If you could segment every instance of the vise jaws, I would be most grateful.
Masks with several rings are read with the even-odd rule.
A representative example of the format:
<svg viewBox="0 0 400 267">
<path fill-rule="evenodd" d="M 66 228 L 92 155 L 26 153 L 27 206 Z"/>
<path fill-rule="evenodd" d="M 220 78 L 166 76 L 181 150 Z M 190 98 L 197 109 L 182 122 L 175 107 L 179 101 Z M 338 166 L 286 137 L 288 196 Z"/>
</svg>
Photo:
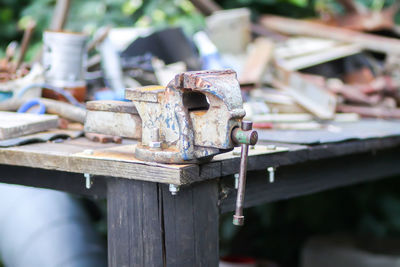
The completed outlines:
<svg viewBox="0 0 400 267">
<path fill-rule="evenodd" d="M 164 163 L 196 163 L 210 160 L 214 155 L 230 151 L 237 145 L 242 145 L 241 164 L 239 176 L 237 211 L 235 216 L 234 223 L 239 225 L 243 224 L 243 217 L 242 213 L 248 149 L 249 145 L 255 145 L 258 139 L 257 132 L 252 129 L 252 123 L 241 121 L 245 115 L 239 83 L 235 72 L 230 70 L 222 71 L 207 71 L 187 72 L 179 74 L 165 87 L 159 86 L 147 86 L 133 89 L 127 88 L 125 92 L 125 98 L 133 102 L 106 102 L 98 101 L 88 102 L 87 107 L 88 111 L 85 123 L 85 131 L 119 136 L 131 132 L 130 137 L 139 139 L 135 152 L 135 157 L 140 160 Z M 113 125 L 100 125 L 101 121 L 107 118 L 111 112 L 113 117 L 109 120 Z M 128 110 L 130 114 L 126 118 Z"/>
<path fill-rule="evenodd" d="M 138 159 L 166 163 L 183 163 L 203 161 L 209 159 L 214 155 L 233 149 L 234 144 L 231 138 L 232 130 L 240 125 L 241 119 L 246 115 L 242 105 L 242 101 L 239 84 L 234 71 L 212 71 L 188 72 L 177 75 L 165 88 L 151 86 L 134 89 L 126 89 L 125 98 L 133 101 L 142 121 L 142 134 L 141 143 L 137 146 L 135 154 Z"/>
</svg>

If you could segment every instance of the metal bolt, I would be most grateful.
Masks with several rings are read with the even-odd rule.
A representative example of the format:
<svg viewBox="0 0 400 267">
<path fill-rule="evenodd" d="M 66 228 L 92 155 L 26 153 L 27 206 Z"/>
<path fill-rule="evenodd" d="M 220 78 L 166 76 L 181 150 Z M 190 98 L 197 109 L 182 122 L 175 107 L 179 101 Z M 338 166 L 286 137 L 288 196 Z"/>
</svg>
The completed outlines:
<svg viewBox="0 0 400 267">
<path fill-rule="evenodd" d="M 270 167 L 266 170 L 268 170 L 269 176 L 269 182 L 272 183 L 274 182 L 275 178 L 275 169 L 274 167 Z"/>
<path fill-rule="evenodd" d="M 178 191 L 179 193 L 180 187 L 178 185 L 170 184 L 169 185 L 169 190 L 172 196 L 173 194 L 173 196 L 177 195 Z"/>
<path fill-rule="evenodd" d="M 152 148 L 161 148 L 161 142 L 155 142 L 151 141 L 149 144 L 149 147 Z"/>
<path fill-rule="evenodd" d="M 91 174 L 88 173 L 84 173 L 85 181 L 86 189 L 90 189 L 93 183 L 93 181 L 91 179 Z"/>
<path fill-rule="evenodd" d="M 235 173 L 237 174 L 234 174 L 235 182 L 234 187 L 235 185 L 235 189 L 238 189 L 239 181 L 239 173 Z"/>
<path fill-rule="evenodd" d="M 161 145 L 159 133 L 159 130 L 160 129 L 156 128 L 154 130 L 153 128 L 151 142 L 149 143 L 149 147 L 152 148 L 158 149 L 161 148 Z"/>
<path fill-rule="evenodd" d="M 95 152 L 91 149 L 86 149 L 82 152 L 87 155 L 91 155 Z"/>
<path fill-rule="evenodd" d="M 241 150 L 236 148 L 232 151 L 233 156 L 234 155 L 238 155 L 236 156 L 241 155 Z"/>
</svg>

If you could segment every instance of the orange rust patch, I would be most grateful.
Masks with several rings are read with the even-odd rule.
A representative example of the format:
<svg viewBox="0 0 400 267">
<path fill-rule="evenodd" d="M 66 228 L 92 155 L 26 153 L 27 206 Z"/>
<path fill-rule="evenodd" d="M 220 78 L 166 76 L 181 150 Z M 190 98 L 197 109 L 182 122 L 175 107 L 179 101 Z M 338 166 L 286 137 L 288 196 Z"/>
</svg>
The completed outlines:
<svg viewBox="0 0 400 267">
<path fill-rule="evenodd" d="M 131 151 L 131 152 L 112 150 L 103 151 L 105 150 L 101 151 L 94 151 L 93 156 L 100 157 L 104 157 L 123 160 L 131 160 L 135 159 L 134 154 L 134 150 Z"/>
<path fill-rule="evenodd" d="M 146 86 L 138 88 L 135 90 L 142 91 L 150 91 L 165 90 L 165 87 L 163 86 L 155 86 L 149 85 L 151 86 Z"/>
<path fill-rule="evenodd" d="M 196 111 L 192 111 L 190 112 L 198 116 L 202 116 L 206 114 L 207 112 L 207 110 L 200 110 Z"/>
</svg>

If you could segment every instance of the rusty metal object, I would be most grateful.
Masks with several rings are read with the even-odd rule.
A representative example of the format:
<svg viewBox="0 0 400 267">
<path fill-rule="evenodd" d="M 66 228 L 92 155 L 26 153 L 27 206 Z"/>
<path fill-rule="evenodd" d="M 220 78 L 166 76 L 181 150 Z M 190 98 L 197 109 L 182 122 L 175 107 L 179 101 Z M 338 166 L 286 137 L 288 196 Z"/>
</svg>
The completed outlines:
<svg viewBox="0 0 400 267">
<path fill-rule="evenodd" d="M 258 136 L 257 132 L 252 130 L 252 122 L 246 121 L 242 121 L 241 125 L 241 129 L 235 129 L 232 133 L 232 138 L 236 143 L 241 145 L 241 153 L 240 170 L 239 175 L 237 196 L 235 213 L 233 217 L 233 224 L 239 226 L 244 224 L 243 208 L 245 189 L 247 168 L 247 162 L 249 145 L 253 145 L 257 144 Z"/>
<path fill-rule="evenodd" d="M 231 132 L 239 123 L 246 113 L 243 108 L 239 84 L 234 71 L 230 70 L 223 71 L 210 71 L 188 72 L 177 75 L 166 87 L 156 86 L 151 86 L 135 89 L 126 89 L 126 98 L 134 102 L 142 121 L 142 135 L 141 142 L 137 147 L 135 153 L 136 157 L 143 160 L 167 163 L 179 163 L 196 162 L 212 158 L 213 155 L 233 149 L 234 145 L 231 139 Z M 154 137 L 158 131 L 160 148 L 152 147 Z"/>
<path fill-rule="evenodd" d="M 122 143 L 122 138 L 118 136 L 114 136 L 101 134 L 95 133 L 85 133 L 85 137 L 90 140 L 94 142 L 106 143 L 110 143 L 113 142 L 118 144 Z"/>
<path fill-rule="evenodd" d="M 22 63 L 26 53 L 28 46 L 33 34 L 33 32 L 36 26 L 36 22 L 32 20 L 28 23 L 28 24 L 24 32 L 24 33 L 20 50 L 15 67 L 15 71 L 18 70 Z"/>
<path fill-rule="evenodd" d="M 241 128 L 237 127 L 232 132 L 232 139 L 235 144 L 241 144 L 254 145 L 256 144 L 258 139 L 258 135 L 257 131 L 253 130 L 252 129 L 252 123 L 251 121 L 251 126 L 248 126 L 250 122 L 246 121 L 243 121 L 241 126 L 242 126 Z M 243 123 L 244 123 L 244 127 L 243 128 Z"/>
<path fill-rule="evenodd" d="M 5 58 L 0 59 L 0 83 L 4 84 L 12 80 L 15 80 L 21 78 L 25 76 L 29 73 L 30 70 L 27 64 L 22 63 L 19 68 L 18 72 L 15 71 L 16 67 L 15 62 L 12 61 L 15 57 L 18 44 L 15 40 L 7 46 L 5 54 Z"/>
<path fill-rule="evenodd" d="M 140 160 L 164 163 L 180 163 L 199 162 L 210 160 L 214 155 L 232 150 L 234 146 L 241 145 L 241 158 L 238 189 L 238 195 L 236 212 L 233 223 L 237 225 L 244 225 L 243 206 L 249 145 L 256 145 L 258 138 L 258 133 L 252 129 L 252 122 L 242 121 L 245 114 L 243 106 L 240 88 L 235 72 L 231 70 L 223 71 L 209 71 L 189 72 L 178 74 L 166 87 L 160 86 L 150 86 L 134 89 L 125 89 L 125 98 L 134 102 L 102 101 L 90 102 L 87 106 L 88 110 L 85 125 L 86 136 L 93 138 L 97 137 L 87 132 L 108 133 L 112 131 L 114 135 L 123 136 L 123 131 L 136 135 L 141 132 L 141 139 L 135 149 L 135 157 Z M 126 116 L 135 117 L 141 120 L 141 128 L 137 122 L 128 122 Z M 170 191 L 174 196 L 180 189 L 174 185 L 170 185 Z M 107 120 L 107 115 L 113 118 Z M 237 127 L 241 121 L 241 128 Z M 120 118 L 119 123 L 116 115 Z M 139 116 L 135 115 L 137 110 Z"/>
<path fill-rule="evenodd" d="M 225 71 L 211 71 L 189 72 L 179 74 L 166 87 L 158 86 L 149 86 L 136 89 L 126 89 L 126 98 L 134 102 L 106 101 L 96 101 L 87 103 L 87 114 L 85 124 L 85 132 L 95 132 L 104 134 L 122 136 L 130 134 L 132 138 L 141 140 L 135 148 L 135 158 L 146 161 L 165 163 L 190 163 L 210 160 L 214 155 L 232 150 L 235 146 L 243 144 L 243 151 L 241 167 L 242 193 L 243 197 L 247 160 L 248 146 L 256 144 L 258 136 L 256 131 L 251 130 L 251 124 L 243 123 L 242 130 L 238 127 L 245 114 L 243 107 L 239 83 L 235 71 L 227 70 Z M 136 117 L 139 121 L 132 121 Z"/>
<path fill-rule="evenodd" d="M 91 101 L 86 104 L 87 112 L 85 122 L 85 132 L 100 133 L 113 136 L 118 136 L 136 139 L 140 139 L 142 135 L 142 122 L 134 105 L 132 102 L 116 101 Z"/>
</svg>

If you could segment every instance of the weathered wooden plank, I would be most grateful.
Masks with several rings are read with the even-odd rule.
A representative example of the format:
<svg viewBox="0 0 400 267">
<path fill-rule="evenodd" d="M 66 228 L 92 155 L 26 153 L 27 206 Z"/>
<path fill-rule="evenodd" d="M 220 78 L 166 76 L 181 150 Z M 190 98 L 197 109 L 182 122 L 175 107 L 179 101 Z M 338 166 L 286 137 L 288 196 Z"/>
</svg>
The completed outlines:
<svg viewBox="0 0 400 267">
<path fill-rule="evenodd" d="M 358 44 L 364 48 L 374 51 L 384 53 L 393 54 L 398 52 L 400 47 L 400 40 L 393 38 L 384 37 L 377 35 L 364 33 L 332 26 L 324 25 L 320 23 L 302 20 L 273 16 L 264 16 L 260 21 L 262 25 L 272 30 L 287 34 L 296 35 L 304 35 L 332 39 L 345 42 Z"/>
<path fill-rule="evenodd" d="M 249 172 L 247 180 L 245 202 L 245 207 L 255 206 L 262 203 L 280 200 L 313 193 L 341 186 L 349 185 L 374 179 L 383 178 L 400 174 L 400 166 L 398 162 L 400 151 L 400 146 L 396 148 L 365 153 L 310 161 L 291 166 L 283 166 L 276 169 L 275 176 L 275 183 L 269 183 L 267 171 Z M 222 213 L 234 210 L 236 198 L 236 190 L 233 189 L 232 180 L 228 177 L 221 179 L 223 183 L 221 187 L 222 192 L 221 203 L 221 211 Z"/>
<path fill-rule="evenodd" d="M 275 143 L 276 146 L 285 146 L 290 150 L 287 152 L 251 156 L 248 161 L 248 170 L 265 170 L 269 167 L 275 167 L 293 165 L 315 160 L 326 159 L 330 159 L 347 155 L 383 150 L 400 146 L 400 136 L 394 136 L 392 137 L 380 138 L 364 140 L 357 140 L 338 143 L 332 143 L 313 146 L 303 146 Z M 238 173 L 239 169 L 240 158 L 231 156 L 233 157 L 225 159 L 221 163 L 221 176 L 225 176 Z M 264 142 L 260 142 L 263 144 L 268 144 Z"/>
<path fill-rule="evenodd" d="M 272 57 L 273 50 L 273 42 L 266 38 L 260 37 L 253 42 L 253 48 L 248 55 L 241 74 L 239 80 L 241 84 L 257 84 L 261 82 L 262 76 L 264 74 L 265 70 L 268 66 L 268 64 Z"/>
<path fill-rule="evenodd" d="M 218 184 L 217 180 L 194 184 L 182 188 L 178 195 L 172 196 L 168 190 L 168 186 L 155 183 L 123 179 L 109 179 L 107 195 L 108 201 L 108 234 L 109 266 L 217 266 L 219 260 L 218 225 L 219 221 L 218 198 Z"/>
<path fill-rule="evenodd" d="M 80 173 L 89 173 L 95 175 L 116 177 L 182 185 L 233 174 L 239 171 L 239 156 L 229 153 L 215 157 L 214 161 L 200 165 L 192 164 L 180 165 L 145 162 L 134 159 L 132 148 L 128 145 L 102 144 L 90 142 L 83 138 L 71 140 L 62 143 L 43 143 L 0 149 L 0 164 L 12 165 Z M 400 145 L 400 136 L 394 136 L 378 139 L 360 140 L 315 146 L 311 147 L 285 144 L 274 144 L 278 147 L 287 147 L 289 151 L 269 154 L 265 147 L 257 146 L 256 150 L 250 150 L 250 157 L 248 163 L 248 170 L 265 170 L 271 166 L 275 167 L 298 164 L 306 161 L 337 157 L 352 154 L 384 149 Z M 82 154 L 85 149 L 95 151 L 94 156 Z"/>
<path fill-rule="evenodd" d="M 166 185 L 162 185 L 162 192 L 164 216 L 165 250 L 166 266 L 218 266 L 219 257 L 218 230 L 219 213 L 218 206 L 218 182 L 215 180 L 206 182 L 196 183 L 186 187 L 182 187 L 176 196 L 171 195 Z"/>
<path fill-rule="evenodd" d="M 5 139 L 13 138 L 42 131 L 45 131 L 52 128 L 57 128 L 58 124 L 58 116 L 50 115 L 42 115 L 26 113 L 0 112 L 0 140 Z"/>
<path fill-rule="evenodd" d="M 154 183 L 123 179 L 110 179 L 108 182 L 107 200 L 108 220 L 108 256 L 109 266 L 114 267 L 129 266 L 164 266 L 163 253 L 163 235 L 160 214 L 158 184 Z"/>
<path fill-rule="evenodd" d="M 182 172 L 181 168 L 174 168 L 170 165 L 160 166 L 153 166 L 144 164 L 143 162 L 134 164 L 129 162 L 98 159 L 94 158 L 76 157 L 73 155 L 86 149 L 92 149 L 95 147 L 86 147 L 82 145 L 77 145 L 66 143 L 51 143 L 28 145 L 24 146 L 0 149 L 0 164 L 5 164 L 19 166 L 33 167 L 54 170 L 81 173 L 88 173 L 94 175 L 117 177 L 122 177 L 130 179 L 144 180 L 167 183 L 181 184 Z"/>
</svg>

